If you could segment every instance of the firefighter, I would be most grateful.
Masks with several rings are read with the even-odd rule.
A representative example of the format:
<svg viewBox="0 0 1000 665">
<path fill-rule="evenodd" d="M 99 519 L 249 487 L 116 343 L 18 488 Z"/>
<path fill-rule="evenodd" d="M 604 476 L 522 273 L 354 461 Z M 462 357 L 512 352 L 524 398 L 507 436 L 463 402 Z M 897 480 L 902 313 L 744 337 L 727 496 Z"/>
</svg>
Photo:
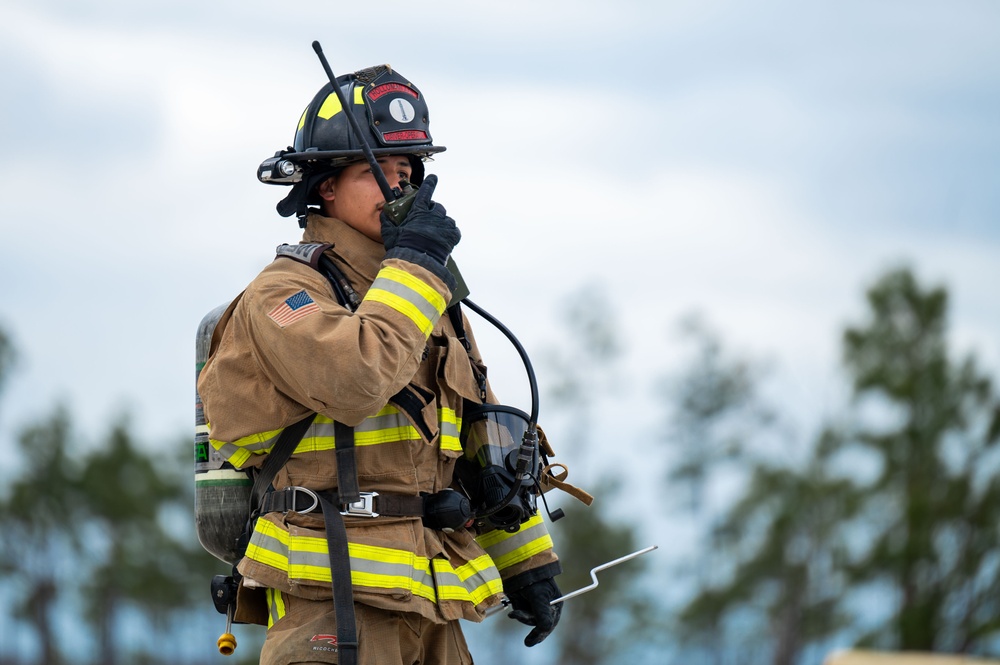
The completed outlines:
<svg viewBox="0 0 1000 665">
<path fill-rule="evenodd" d="M 263 181 L 292 185 L 277 211 L 297 218 L 304 231 L 300 245 L 279 247 L 278 257 L 257 276 L 223 316 L 215 330 L 210 357 L 197 379 L 212 446 L 239 470 L 260 467 L 282 435 L 296 429 L 300 438 L 249 522 L 245 555 L 237 566 L 240 588 L 235 620 L 268 625 L 260 663 L 455 664 L 472 662 L 458 619 L 478 621 L 506 595 L 514 609 L 510 616 L 532 627 L 524 644 L 539 644 L 556 627 L 562 605 L 549 603 L 561 595 L 553 578 L 562 571 L 540 513 L 512 529 L 477 529 L 470 518 L 454 465 L 463 452 L 459 429 L 467 406 L 496 401 L 486 381 L 486 370 L 465 316 L 449 304 L 457 283 L 445 263 L 462 234 L 435 197 L 436 176 L 424 174 L 424 160 L 446 148 L 432 144 L 426 101 L 416 86 L 385 65 L 337 78 L 348 109 L 329 83 L 320 90 L 300 118 L 293 145 L 263 163 L 258 175 Z M 354 113 L 390 186 L 419 185 L 412 207 L 399 227 L 382 215 L 383 195 L 345 116 Z M 426 514 L 429 505 L 457 506 L 461 523 L 438 524 Z M 361 500 L 343 504 L 350 483 L 355 483 Z"/>
</svg>

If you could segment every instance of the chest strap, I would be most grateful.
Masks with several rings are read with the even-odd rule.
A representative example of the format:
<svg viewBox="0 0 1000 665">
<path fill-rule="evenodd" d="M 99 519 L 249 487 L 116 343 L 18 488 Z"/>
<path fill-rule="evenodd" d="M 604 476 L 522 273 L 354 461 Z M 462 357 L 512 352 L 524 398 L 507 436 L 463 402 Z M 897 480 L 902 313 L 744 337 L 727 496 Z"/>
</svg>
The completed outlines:
<svg viewBox="0 0 1000 665">
<path fill-rule="evenodd" d="M 269 492 L 261 504 L 261 514 L 272 512 L 307 514 L 320 511 L 321 497 L 331 505 L 339 506 L 341 515 L 363 517 L 391 516 L 396 517 L 424 517 L 424 497 L 380 492 L 361 492 L 358 500 L 353 502 L 344 501 L 341 494 L 336 491 L 315 491 L 304 487 L 292 486 L 279 491 Z"/>
</svg>

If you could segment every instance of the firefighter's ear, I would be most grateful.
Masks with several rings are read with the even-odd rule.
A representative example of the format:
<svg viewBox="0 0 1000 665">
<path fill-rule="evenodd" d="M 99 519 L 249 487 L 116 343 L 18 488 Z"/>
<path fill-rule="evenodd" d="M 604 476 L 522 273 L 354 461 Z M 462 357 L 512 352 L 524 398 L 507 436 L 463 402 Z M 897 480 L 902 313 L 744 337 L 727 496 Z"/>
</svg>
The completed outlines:
<svg viewBox="0 0 1000 665">
<path fill-rule="evenodd" d="M 336 177 L 332 177 L 325 180 L 318 186 L 316 190 L 318 194 L 323 200 L 331 202 L 334 200 L 335 196 L 334 192 L 336 181 Z"/>
</svg>

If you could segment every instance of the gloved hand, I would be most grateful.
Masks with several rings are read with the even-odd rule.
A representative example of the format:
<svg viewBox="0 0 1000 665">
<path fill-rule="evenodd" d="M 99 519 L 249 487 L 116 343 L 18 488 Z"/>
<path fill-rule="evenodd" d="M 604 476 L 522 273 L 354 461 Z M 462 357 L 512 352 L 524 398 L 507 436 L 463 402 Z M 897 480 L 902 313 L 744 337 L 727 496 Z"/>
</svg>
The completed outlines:
<svg viewBox="0 0 1000 665">
<path fill-rule="evenodd" d="M 535 626 L 524 640 L 524 644 L 529 647 L 533 646 L 543 641 L 555 628 L 559 620 L 563 603 L 549 605 L 552 600 L 562 595 L 553 578 L 547 578 L 506 594 L 514 609 L 508 616 L 530 626 Z"/>
<path fill-rule="evenodd" d="M 383 243 L 387 251 L 397 247 L 410 249 L 427 254 L 442 264 L 446 263 L 448 257 L 461 238 L 461 234 L 454 220 L 447 216 L 445 208 L 431 199 L 437 183 L 437 176 L 432 174 L 427 176 L 417 191 L 411 209 L 398 227 L 390 221 L 383 212 L 381 216 L 381 226 Z"/>
</svg>

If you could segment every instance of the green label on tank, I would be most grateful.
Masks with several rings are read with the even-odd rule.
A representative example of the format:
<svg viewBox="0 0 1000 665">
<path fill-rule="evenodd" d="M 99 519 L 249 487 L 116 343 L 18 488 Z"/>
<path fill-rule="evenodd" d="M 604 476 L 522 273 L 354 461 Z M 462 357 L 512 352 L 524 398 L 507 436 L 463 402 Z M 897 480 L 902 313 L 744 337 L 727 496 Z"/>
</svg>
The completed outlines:
<svg viewBox="0 0 1000 665">
<path fill-rule="evenodd" d="M 209 462 L 209 453 L 208 444 L 205 442 L 196 442 L 194 445 L 195 461 L 196 463 L 201 462 Z"/>
</svg>

